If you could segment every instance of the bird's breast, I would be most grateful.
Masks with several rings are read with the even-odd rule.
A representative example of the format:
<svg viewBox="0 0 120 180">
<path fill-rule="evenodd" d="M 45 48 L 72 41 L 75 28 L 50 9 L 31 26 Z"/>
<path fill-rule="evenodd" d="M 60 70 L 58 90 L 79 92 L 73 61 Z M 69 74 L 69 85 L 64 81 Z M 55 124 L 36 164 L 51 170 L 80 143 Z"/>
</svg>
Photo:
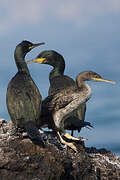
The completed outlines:
<svg viewBox="0 0 120 180">
<path fill-rule="evenodd" d="M 91 87 L 90 89 L 89 85 L 86 84 L 84 89 L 77 92 L 78 93 L 73 93 L 72 97 L 73 95 L 73 100 L 71 104 L 71 108 L 74 107 L 76 109 L 80 107 L 81 105 L 85 103 L 90 99 L 91 95 Z"/>
</svg>

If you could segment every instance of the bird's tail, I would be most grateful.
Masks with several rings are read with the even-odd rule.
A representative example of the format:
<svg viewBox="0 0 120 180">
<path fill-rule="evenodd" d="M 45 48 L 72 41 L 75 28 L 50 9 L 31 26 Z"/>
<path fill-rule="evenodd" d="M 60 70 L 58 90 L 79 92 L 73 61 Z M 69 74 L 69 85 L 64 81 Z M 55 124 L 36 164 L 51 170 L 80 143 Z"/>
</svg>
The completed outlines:
<svg viewBox="0 0 120 180">
<path fill-rule="evenodd" d="M 83 121 L 79 119 L 75 116 L 71 116 L 67 118 L 65 122 L 64 120 L 64 125 L 65 129 L 70 130 L 78 130 L 79 133 L 80 131 L 83 127 L 88 127 L 86 126 L 93 128 L 93 127 L 90 122 L 84 121 Z"/>
<path fill-rule="evenodd" d="M 93 127 L 95 126 L 92 126 L 90 122 L 84 121 L 82 122 L 81 123 L 81 128 L 85 127 L 89 129 L 91 128 L 95 128 Z M 80 132 L 79 129 L 78 132 Z M 89 127 L 90 127 L 90 128 L 89 128 Z"/>
</svg>

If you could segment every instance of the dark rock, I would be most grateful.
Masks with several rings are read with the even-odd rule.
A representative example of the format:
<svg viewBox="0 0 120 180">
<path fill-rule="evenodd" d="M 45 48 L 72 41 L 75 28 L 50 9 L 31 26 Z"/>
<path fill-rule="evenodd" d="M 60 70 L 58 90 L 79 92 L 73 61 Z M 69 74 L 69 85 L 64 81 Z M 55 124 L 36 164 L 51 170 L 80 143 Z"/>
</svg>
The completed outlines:
<svg viewBox="0 0 120 180">
<path fill-rule="evenodd" d="M 78 143 L 76 145 L 79 152 L 75 153 L 73 150 L 66 147 L 60 144 L 56 137 L 55 133 L 47 134 L 41 134 L 45 142 L 46 147 L 44 148 L 34 144 L 32 142 L 29 138 L 22 138 L 18 136 L 10 136 L 12 125 L 11 123 L 7 123 L 5 120 L 1 120 L 0 123 L 0 180 L 65 180 L 112 180 L 116 180 L 120 179 L 120 159 L 109 151 L 105 149 L 101 149 L 97 150 L 96 148 L 87 148 L 83 145 Z"/>
</svg>

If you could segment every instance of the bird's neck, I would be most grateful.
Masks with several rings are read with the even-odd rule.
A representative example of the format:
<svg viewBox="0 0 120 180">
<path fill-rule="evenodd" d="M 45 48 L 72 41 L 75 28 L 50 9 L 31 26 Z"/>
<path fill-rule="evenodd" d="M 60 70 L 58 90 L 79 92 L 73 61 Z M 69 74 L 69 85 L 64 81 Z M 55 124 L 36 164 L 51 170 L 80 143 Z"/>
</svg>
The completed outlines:
<svg viewBox="0 0 120 180">
<path fill-rule="evenodd" d="M 18 72 L 22 72 L 26 74 L 30 74 L 26 63 L 25 60 L 25 56 L 21 54 L 15 54 L 14 56 L 17 68 L 18 68 Z"/>
<path fill-rule="evenodd" d="M 87 101 L 91 96 L 91 89 L 89 85 L 84 83 L 84 81 L 80 81 L 76 82 L 76 83 L 79 91 L 82 92 L 82 93 L 86 100 L 84 101 Z"/>
<path fill-rule="evenodd" d="M 79 89 L 86 88 L 85 84 L 86 85 L 87 84 L 83 83 L 85 82 L 79 79 L 76 80 L 76 84 L 78 88 Z"/>
<path fill-rule="evenodd" d="M 59 68 L 60 67 L 54 67 L 52 71 L 51 71 L 49 76 L 49 80 L 51 80 L 55 77 L 59 76 L 63 76 L 64 74 L 64 70 Z"/>
</svg>

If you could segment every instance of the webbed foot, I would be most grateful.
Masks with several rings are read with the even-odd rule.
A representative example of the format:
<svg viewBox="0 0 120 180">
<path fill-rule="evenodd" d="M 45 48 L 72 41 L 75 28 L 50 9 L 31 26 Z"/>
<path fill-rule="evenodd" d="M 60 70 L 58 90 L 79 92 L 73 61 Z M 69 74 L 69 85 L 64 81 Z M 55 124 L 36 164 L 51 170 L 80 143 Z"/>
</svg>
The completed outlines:
<svg viewBox="0 0 120 180">
<path fill-rule="evenodd" d="M 66 145 L 72 149 L 76 152 L 78 152 L 76 147 L 73 143 L 67 142 L 62 138 L 59 132 L 57 132 L 57 134 L 61 143 Z"/>
<path fill-rule="evenodd" d="M 80 141 L 80 139 L 76 137 L 72 136 L 69 134 L 65 132 L 64 134 L 63 132 L 63 136 L 64 136 L 68 139 L 78 141 Z"/>
</svg>

